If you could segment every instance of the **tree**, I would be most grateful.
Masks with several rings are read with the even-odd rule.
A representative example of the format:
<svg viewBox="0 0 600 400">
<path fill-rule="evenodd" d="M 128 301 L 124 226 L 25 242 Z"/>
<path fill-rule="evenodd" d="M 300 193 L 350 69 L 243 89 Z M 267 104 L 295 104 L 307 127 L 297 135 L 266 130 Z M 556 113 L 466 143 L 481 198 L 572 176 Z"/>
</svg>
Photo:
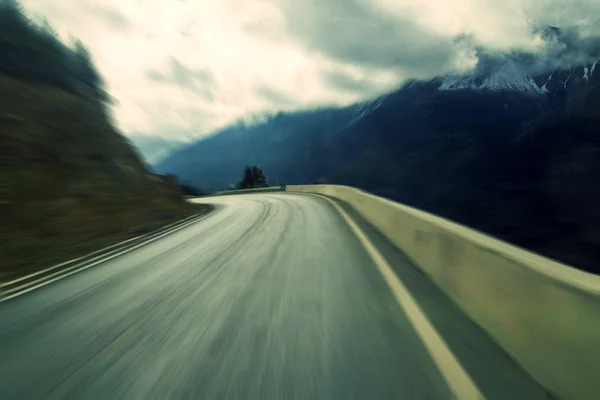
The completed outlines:
<svg viewBox="0 0 600 400">
<path fill-rule="evenodd" d="M 262 170 L 256 166 L 247 166 L 244 171 L 243 179 L 238 183 L 237 188 L 240 189 L 248 189 L 253 188 L 268 187 L 267 181 L 265 176 Z"/>
<path fill-rule="evenodd" d="M 73 46 L 73 65 L 75 74 L 79 81 L 95 89 L 100 89 L 103 85 L 102 79 L 94 66 L 90 52 L 80 40 L 75 39 Z"/>
<path fill-rule="evenodd" d="M 255 179 L 255 187 L 268 187 L 267 181 L 265 176 L 262 170 L 256 166 L 253 166 L 252 169 L 253 175 Z"/>
<path fill-rule="evenodd" d="M 71 47 L 62 42 L 56 31 L 45 18 L 38 23 L 29 20 L 18 0 L 0 0 L 0 52 L 2 56 L 0 60 L 0 74 L 10 76 L 17 79 L 58 87 L 76 95 L 94 94 L 101 102 L 107 104 L 111 102 L 111 98 L 106 92 L 102 78 L 95 67 L 90 53 L 81 41 L 76 40 Z"/>
<path fill-rule="evenodd" d="M 51 26 L 47 18 L 45 17 L 44 16 L 41 23 L 39 28 L 41 33 L 58 41 L 58 34 L 54 27 Z"/>
</svg>

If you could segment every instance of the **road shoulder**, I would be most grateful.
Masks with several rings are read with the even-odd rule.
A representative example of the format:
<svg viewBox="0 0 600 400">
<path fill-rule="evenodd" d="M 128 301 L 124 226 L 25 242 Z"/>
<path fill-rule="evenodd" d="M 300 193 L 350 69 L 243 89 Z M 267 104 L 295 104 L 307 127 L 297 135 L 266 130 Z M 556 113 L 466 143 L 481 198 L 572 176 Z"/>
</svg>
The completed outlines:
<svg viewBox="0 0 600 400">
<path fill-rule="evenodd" d="M 344 210 L 368 238 L 408 290 L 439 334 L 487 399 L 553 399 L 550 395 L 541 387 L 508 355 L 491 339 L 484 330 L 469 319 L 464 312 L 427 277 L 411 260 L 374 226 L 367 221 L 353 208 L 339 199 L 328 197 Z"/>
</svg>

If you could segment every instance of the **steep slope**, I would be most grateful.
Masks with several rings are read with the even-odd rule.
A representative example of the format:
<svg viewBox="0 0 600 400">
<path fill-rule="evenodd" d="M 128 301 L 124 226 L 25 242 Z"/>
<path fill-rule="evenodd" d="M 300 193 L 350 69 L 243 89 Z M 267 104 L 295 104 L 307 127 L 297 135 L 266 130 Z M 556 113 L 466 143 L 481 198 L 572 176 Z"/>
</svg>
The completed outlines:
<svg viewBox="0 0 600 400">
<path fill-rule="evenodd" d="M 114 243 L 139 234 L 195 212 L 204 211 L 183 201 L 179 187 L 169 179 L 149 172 L 125 138 L 115 131 L 109 118 L 109 97 L 102 87 L 101 80 L 82 44 L 77 42 L 74 49 L 65 46 L 48 30 L 43 30 L 30 23 L 16 2 L 0 2 L 0 49 L 2 56 L 0 67 L 0 281 L 24 274 Z"/>
<path fill-rule="evenodd" d="M 550 112 L 550 107 L 544 99 L 532 97 L 522 93 L 476 92 L 465 90 L 448 92 L 436 90 L 440 81 L 435 80 L 426 84 L 415 84 L 388 97 L 380 107 L 344 132 L 338 145 L 339 151 L 346 158 L 338 162 L 339 168 L 328 176 L 329 181 L 357 185 L 370 191 L 408 203 L 413 203 L 418 199 L 436 203 L 446 192 L 453 181 L 470 172 L 474 166 L 505 148 L 518 135 L 529 122 Z M 378 168 L 381 162 L 387 163 L 385 169 Z"/>
<path fill-rule="evenodd" d="M 600 257 L 600 189 L 595 183 L 600 179 L 600 118 L 583 117 L 573 114 L 562 114 L 546 119 L 533 127 L 503 152 L 482 165 L 475 176 L 474 183 L 463 191 L 463 201 L 469 201 L 475 197 L 468 194 L 486 193 L 478 208 L 480 213 L 479 217 L 460 208 L 459 203 L 446 212 L 458 219 L 510 241 L 595 273 L 600 273 L 598 261 Z"/>
<path fill-rule="evenodd" d="M 0 276 L 18 275 L 116 242 L 183 217 L 195 211 L 183 201 L 178 186 L 162 177 L 149 172 L 124 138 L 116 133 L 95 101 L 87 97 L 71 95 L 50 86 L 33 85 L 0 76 L 0 96 L 11 101 L 0 101 L 1 139 L 1 178 L 3 191 L 0 204 L 0 255 L 1 263 Z"/>
</svg>

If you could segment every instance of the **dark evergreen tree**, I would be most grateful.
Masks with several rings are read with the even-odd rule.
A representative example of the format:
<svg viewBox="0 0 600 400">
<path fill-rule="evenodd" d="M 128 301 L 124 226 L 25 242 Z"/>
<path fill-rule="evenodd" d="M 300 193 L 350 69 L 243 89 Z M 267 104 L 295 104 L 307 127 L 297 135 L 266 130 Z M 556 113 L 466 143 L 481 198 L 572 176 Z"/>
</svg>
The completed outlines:
<svg viewBox="0 0 600 400">
<path fill-rule="evenodd" d="M 253 166 L 252 168 L 254 180 L 255 187 L 268 187 L 267 181 L 265 176 L 262 170 L 256 166 Z"/>
<path fill-rule="evenodd" d="M 104 85 L 100 75 L 94 66 L 91 55 L 82 42 L 76 40 L 71 48 L 61 42 L 56 31 L 45 18 L 39 24 L 35 24 L 26 17 L 18 0 L 0 0 L 0 52 L 2 56 L 0 60 L 0 74 L 27 81 L 55 86 L 75 94 L 88 94 L 93 95 L 103 102 L 110 101 L 109 97 L 104 89 Z"/>
<path fill-rule="evenodd" d="M 240 189 L 248 189 L 253 188 L 268 187 L 267 181 L 265 176 L 262 170 L 256 166 L 247 166 L 244 171 L 243 179 L 238 183 L 237 188 Z"/>
</svg>

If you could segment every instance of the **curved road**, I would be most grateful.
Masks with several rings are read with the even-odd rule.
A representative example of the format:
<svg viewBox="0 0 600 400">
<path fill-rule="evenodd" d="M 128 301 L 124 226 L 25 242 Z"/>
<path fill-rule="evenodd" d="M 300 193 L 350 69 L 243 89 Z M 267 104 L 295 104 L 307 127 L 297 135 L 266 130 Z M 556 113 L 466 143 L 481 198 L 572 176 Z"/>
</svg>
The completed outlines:
<svg viewBox="0 0 600 400">
<path fill-rule="evenodd" d="M 150 244 L 39 289 L 0 304 L 0 391 L 2 399 L 339 399 L 448 399 L 453 397 L 446 379 L 364 248 L 337 210 L 326 200 L 312 196 L 288 194 L 257 194 L 212 198 L 204 201 L 219 204 L 216 211 L 196 223 Z M 467 373 L 487 399 L 544 399 L 545 393 L 396 250 L 363 221 L 350 213 L 407 287 Z"/>
</svg>

